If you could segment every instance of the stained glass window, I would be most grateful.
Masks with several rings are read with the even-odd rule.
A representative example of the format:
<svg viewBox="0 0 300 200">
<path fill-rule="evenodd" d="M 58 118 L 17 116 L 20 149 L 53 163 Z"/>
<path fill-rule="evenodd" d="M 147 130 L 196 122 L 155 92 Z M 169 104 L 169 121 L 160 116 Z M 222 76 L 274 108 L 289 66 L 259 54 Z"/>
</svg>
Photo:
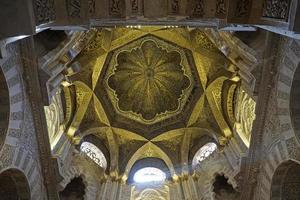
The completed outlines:
<svg viewBox="0 0 300 200">
<path fill-rule="evenodd" d="M 96 163 L 101 167 L 105 169 L 107 168 L 107 162 L 105 157 L 101 150 L 96 146 L 93 144 L 89 142 L 83 142 L 80 147 L 80 151 L 84 153 Z"/>
<path fill-rule="evenodd" d="M 195 167 L 200 164 L 200 162 L 207 158 L 208 157 L 217 149 L 217 145 L 215 143 L 211 142 L 212 143 L 208 143 L 201 147 L 196 153 L 193 159 L 192 163 L 193 167 Z"/>
<path fill-rule="evenodd" d="M 157 168 L 151 167 L 147 167 L 139 170 L 135 173 L 133 178 L 134 182 L 139 183 L 160 182 L 164 182 L 166 179 L 166 174 L 161 170 Z"/>
</svg>

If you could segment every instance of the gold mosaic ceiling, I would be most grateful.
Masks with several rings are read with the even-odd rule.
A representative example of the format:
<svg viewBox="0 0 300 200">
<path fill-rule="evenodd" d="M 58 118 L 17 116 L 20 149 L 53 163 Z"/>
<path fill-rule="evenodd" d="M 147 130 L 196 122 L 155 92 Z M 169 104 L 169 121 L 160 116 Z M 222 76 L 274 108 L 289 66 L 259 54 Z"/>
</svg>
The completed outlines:
<svg viewBox="0 0 300 200">
<path fill-rule="evenodd" d="M 190 94 L 194 84 L 191 71 L 184 51 L 181 49 L 153 36 L 147 36 L 126 45 L 114 52 L 109 64 L 109 68 L 106 72 L 105 78 L 107 85 L 106 89 L 114 106 L 118 113 L 145 124 L 153 124 L 164 119 L 168 118 L 181 112 Z"/>
<path fill-rule="evenodd" d="M 86 48 L 76 59 L 82 66 L 82 71 L 70 78 L 75 86 L 77 112 L 71 126 L 83 132 L 96 128 L 112 128 L 120 134 L 138 140 L 151 140 L 159 142 L 171 138 L 177 138 L 181 134 L 177 130 L 191 129 L 199 128 L 205 132 L 214 132 L 217 137 L 226 137 L 230 135 L 232 122 L 228 116 L 232 116 L 232 113 L 227 113 L 227 104 L 233 103 L 228 99 L 224 100 L 228 95 L 223 95 L 222 90 L 228 88 L 237 88 L 229 86 L 235 83 L 230 80 L 234 74 L 228 70 L 232 64 L 215 46 L 202 30 L 189 30 L 185 28 L 168 29 L 163 27 L 142 27 L 141 29 L 125 28 L 104 29 L 92 32 L 93 36 Z M 171 145 L 165 144 L 166 148 L 173 146 L 172 141 L 168 141 Z"/>
</svg>

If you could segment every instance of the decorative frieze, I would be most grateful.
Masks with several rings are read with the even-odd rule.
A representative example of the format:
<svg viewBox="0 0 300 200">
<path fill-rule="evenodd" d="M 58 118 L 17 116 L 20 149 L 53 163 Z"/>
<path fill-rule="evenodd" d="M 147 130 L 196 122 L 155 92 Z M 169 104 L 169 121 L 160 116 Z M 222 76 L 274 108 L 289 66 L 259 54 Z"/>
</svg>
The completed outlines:
<svg viewBox="0 0 300 200">
<path fill-rule="evenodd" d="M 251 7 L 251 3 L 250 0 L 241 0 L 237 2 L 235 13 L 235 17 L 241 18 L 246 17 L 248 16 L 250 7 Z"/>
<path fill-rule="evenodd" d="M 92 17 L 95 13 L 95 0 L 88 0 L 89 13 Z"/>
<path fill-rule="evenodd" d="M 290 0 L 265 0 L 264 4 L 263 13 L 263 17 L 273 18 L 278 19 L 285 20 L 287 19 L 289 14 L 289 10 Z"/>
<path fill-rule="evenodd" d="M 290 158 L 295 159 L 299 159 L 300 155 L 299 150 L 299 148 L 294 137 L 292 138 L 291 138 L 287 140 L 286 141 L 287 148 Z"/>
<path fill-rule="evenodd" d="M 131 10 L 132 14 L 137 14 L 139 9 L 138 0 L 132 0 L 130 1 L 131 5 Z"/>
<path fill-rule="evenodd" d="M 171 3 L 171 14 L 178 14 L 179 12 L 179 7 L 180 9 L 179 4 L 179 0 L 172 0 Z"/>
<path fill-rule="evenodd" d="M 204 1 L 202 0 L 195 0 L 194 6 L 193 10 L 192 15 L 196 17 L 201 17 L 205 14 L 204 9 Z"/>
<path fill-rule="evenodd" d="M 2 152 L 0 158 L 0 169 L 2 169 L 11 165 L 12 163 L 15 151 L 15 147 L 14 147 L 10 145 L 5 144 L 2 150 Z"/>
<path fill-rule="evenodd" d="M 113 16 L 120 17 L 122 13 L 121 7 L 122 9 L 122 4 L 121 0 L 112 0 L 110 1 L 109 2 L 109 12 L 111 16 Z"/>
<path fill-rule="evenodd" d="M 50 22 L 54 20 L 55 20 L 56 17 L 54 7 L 54 0 L 36 0 L 35 3 L 35 11 L 36 21 L 36 25 L 38 25 Z"/>
<path fill-rule="evenodd" d="M 80 18 L 81 16 L 81 0 L 66 0 L 66 4 L 67 12 L 68 16 L 74 18 Z"/>
<path fill-rule="evenodd" d="M 226 0 L 217 0 L 216 3 L 216 14 L 218 15 L 222 15 L 226 14 Z"/>
<path fill-rule="evenodd" d="M 300 57 L 300 45 L 294 40 L 293 40 L 290 46 L 290 48 L 294 54 L 298 57 Z"/>
</svg>

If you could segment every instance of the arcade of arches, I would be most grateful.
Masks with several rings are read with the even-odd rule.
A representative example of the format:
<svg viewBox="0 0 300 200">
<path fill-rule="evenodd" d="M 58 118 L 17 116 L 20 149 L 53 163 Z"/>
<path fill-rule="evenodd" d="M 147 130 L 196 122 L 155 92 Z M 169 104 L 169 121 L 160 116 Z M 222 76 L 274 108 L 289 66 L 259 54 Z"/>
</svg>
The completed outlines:
<svg viewBox="0 0 300 200">
<path fill-rule="evenodd" d="M 31 0 L 25 3 L 14 0 L 1 1 L 0 25 L 0 198 L 7 200 L 51 199 L 74 200 L 279 200 L 300 200 L 300 36 L 300 0 L 227 0 L 129 0 Z"/>
</svg>

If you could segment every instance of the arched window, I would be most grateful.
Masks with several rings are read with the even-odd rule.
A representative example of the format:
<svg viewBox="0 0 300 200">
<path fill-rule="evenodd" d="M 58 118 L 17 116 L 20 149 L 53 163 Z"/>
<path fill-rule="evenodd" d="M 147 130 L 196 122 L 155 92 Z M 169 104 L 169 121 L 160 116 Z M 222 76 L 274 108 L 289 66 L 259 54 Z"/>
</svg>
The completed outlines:
<svg viewBox="0 0 300 200">
<path fill-rule="evenodd" d="M 201 147 L 196 153 L 193 159 L 192 163 L 193 167 L 195 167 L 200 164 L 200 162 L 207 158 L 208 157 L 217 149 L 217 145 L 215 143 L 211 142 L 209 143 L 208 143 Z"/>
<path fill-rule="evenodd" d="M 157 168 L 151 167 L 146 167 L 139 170 L 134 174 L 133 179 L 135 183 L 160 183 L 165 181 L 166 179 L 166 173 L 161 170 Z"/>
<path fill-rule="evenodd" d="M 80 147 L 80 151 L 84 153 L 96 163 L 101 167 L 105 169 L 107 168 L 107 161 L 104 155 L 100 149 L 96 146 L 93 144 L 89 142 L 83 142 Z"/>
</svg>

